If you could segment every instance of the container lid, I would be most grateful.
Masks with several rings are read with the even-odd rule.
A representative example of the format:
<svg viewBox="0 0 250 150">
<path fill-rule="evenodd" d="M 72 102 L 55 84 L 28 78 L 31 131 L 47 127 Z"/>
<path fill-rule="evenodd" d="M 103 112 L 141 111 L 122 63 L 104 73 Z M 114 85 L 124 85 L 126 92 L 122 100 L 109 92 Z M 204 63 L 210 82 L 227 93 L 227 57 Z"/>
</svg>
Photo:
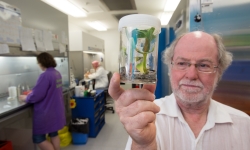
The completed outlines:
<svg viewBox="0 0 250 150">
<path fill-rule="evenodd" d="M 160 20 L 156 17 L 150 15 L 142 14 L 132 14 L 134 15 L 129 15 L 122 17 L 119 21 L 119 31 L 121 31 L 123 27 L 135 27 L 148 26 L 155 27 L 155 33 L 158 33 L 158 35 L 161 31 L 161 24 Z"/>
</svg>

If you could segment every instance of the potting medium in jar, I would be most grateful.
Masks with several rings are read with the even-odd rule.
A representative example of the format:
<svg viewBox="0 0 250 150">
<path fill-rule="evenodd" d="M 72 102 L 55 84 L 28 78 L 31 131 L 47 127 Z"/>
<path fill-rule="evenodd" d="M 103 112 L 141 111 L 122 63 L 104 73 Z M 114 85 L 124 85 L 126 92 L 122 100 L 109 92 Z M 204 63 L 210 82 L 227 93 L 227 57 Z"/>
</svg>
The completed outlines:
<svg viewBox="0 0 250 150">
<path fill-rule="evenodd" d="M 161 31 L 161 24 L 159 19 L 153 16 L 142 14 L 133 14 L 135 15 L 130 15 L 122 17 L 119 21 L 120 41 L 119 71 L 121 78 L 121 83 L 147 84 L 155 84 L 157 79 L 157 72 L 158 50 L 158 38 Z"/>
</svg>

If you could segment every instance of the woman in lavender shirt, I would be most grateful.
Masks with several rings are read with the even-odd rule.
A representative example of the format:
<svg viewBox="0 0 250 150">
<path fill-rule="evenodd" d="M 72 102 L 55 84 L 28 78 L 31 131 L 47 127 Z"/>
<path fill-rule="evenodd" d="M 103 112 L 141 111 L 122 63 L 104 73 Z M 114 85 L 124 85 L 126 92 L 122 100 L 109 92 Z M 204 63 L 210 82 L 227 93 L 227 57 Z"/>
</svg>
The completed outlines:
<svg viewBox="0 0 250 150">
<path fill-rule="evenodd" d="M 40 76 L 35 86 L 30 94 L 26 96 L 22 94 L 18 99 L 27 103 L 30 103 L 34 105 L 33 118 L 33 142 L 38 145 L 41 150 L 60 150 L 60 140 L 57 131 L 63 128 L 66 123 L 64 106 L 62 88 L 62 79 L 61 75 L 58 71 L 54 69 L 57 65 L 54 59 L 50 54 L 46 53 L 42 53 L 37 56 L 38 65 L 44 72 Z M 50 135 L 51 142 L 46 140 L 46 134 Z"/>
</svg>

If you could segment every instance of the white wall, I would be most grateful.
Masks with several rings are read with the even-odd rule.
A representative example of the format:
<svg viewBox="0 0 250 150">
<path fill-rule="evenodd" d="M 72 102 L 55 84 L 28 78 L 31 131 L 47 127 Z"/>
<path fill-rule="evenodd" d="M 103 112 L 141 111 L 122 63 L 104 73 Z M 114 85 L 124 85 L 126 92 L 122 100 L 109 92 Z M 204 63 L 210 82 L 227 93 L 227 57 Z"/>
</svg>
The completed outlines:
<svg viewBox="0 0 250 150">
<path fill-rule="evenodd" d="M 78 25 L 71 22 L 70 23 L 70 19 L 68 23 L 69 27 L 69 29 L 72 33 L 73 32 L 79 31 L 87 33 L 87 32 L 88 31 L 83 28 L 79 26 Z"/>
<path fill-rule="evenodd" d="M 88 33 L 88 31 L 81 27 L 79 23 L 80 22 L 76 22 L 74 17 L 68 16 L 68 23 L 69 31 L 74 32 L 79 31 L 83 32 Z"/>
<path fill-rule="evenodd" d="M 108 31 L 101 32 L 99 31 L 90 31 L 89 34 L 91 34 L 99 38 L 103 39 L 105 43 L 105 47 L 104 54 L 105 54 L 104 58 L 105 62 L 105 66 L 106 70 L 113 72 L 118 72 L 119 70 L 119 61 L 118 61 L 120 45 L 120 32 L 119 34 L 118 30 L 110 30 Z"/>
<path fill-rule="evenodd" d="M 80 44 L 76 42 L 80 42 L 78 41 L 82 39 L 78 39 L 77 41 L 76 37 L 72 37 L 72 35 L 75 35 L 70 33 L 77 33 L 78 31 L 80 37 L 82 32 L 86 32 L 87 34 L 87 30 L 83 29 L 82 27 L 77 24 L 75 24 L 74 18 L 70 16 L 68 16 L 68 20 L 69 36 L 69 51 L 73 51 L 75 50 L 74 46 L 75 48 L 75 44 L 78 45 Z"/>
</svg>

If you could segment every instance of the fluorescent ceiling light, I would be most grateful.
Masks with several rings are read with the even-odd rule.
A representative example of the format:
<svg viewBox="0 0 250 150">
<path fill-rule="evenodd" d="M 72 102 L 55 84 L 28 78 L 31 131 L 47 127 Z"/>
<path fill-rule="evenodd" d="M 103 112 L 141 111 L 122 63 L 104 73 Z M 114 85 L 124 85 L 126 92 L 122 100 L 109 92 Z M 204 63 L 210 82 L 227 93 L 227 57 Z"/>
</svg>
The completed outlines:
<svg viewBox="0 0 250 150">
<path fill-rule="evenodd" d="M 107 27 L 102 23 L 98 21 L 93 21 L 95 22 L 88 22 L 88 25 L 93 28 L 99 31 L 107 31 Z"/>
<path fill-rule="evenodd" d="M 67 0 L 42 0 L 42 1 L 55 8 L 61 11 L 66 14 L 70 15 L 74 17 L 84 17 L 86 16 L 86 12 L 82 9 L 78 7 L 69 1 Z"/>
<path fill-rule="evenodd" d="M 165 5 L 164 11 L 171 11 L 169 12 L 174 11 L 175 11 L 175 10 L 177 7 L 180 1 L 181 0 L 167 0 L 166 4 Z"/>
<path fill-rule="evenodd" d="M 94 54 L 104 54 L 101 52 L 97 52 L 87 51 L 83 51 L 83 53 Z"/>
<path fill-rule="evenodd" d="M 169 22 L 171 18 L 173 13 L 167 12 L 163 12 L 160 20 L 161 20 L 161 25 L 167 25 Z"/>
</svg>

